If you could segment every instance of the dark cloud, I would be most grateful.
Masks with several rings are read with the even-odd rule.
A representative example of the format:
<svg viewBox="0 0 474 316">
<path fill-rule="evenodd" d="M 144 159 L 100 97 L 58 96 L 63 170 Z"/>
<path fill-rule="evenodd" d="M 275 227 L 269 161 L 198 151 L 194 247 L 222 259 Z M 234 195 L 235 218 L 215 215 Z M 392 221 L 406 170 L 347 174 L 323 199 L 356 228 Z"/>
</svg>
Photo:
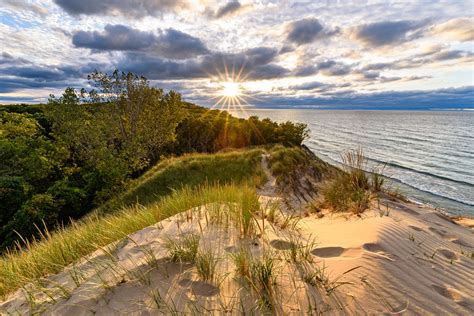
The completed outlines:
<svg viewBox="0 0 474 316">
<path fill-rule="evenodd" d="M 207 78 L 211 76 L 225 76 L 226 73 L 236 75 L 241 72 L 241 80 L 247 80 L 268 79 L 282 76 L 288 73 L 287 69 L 279 66 L 272 63 L 278 55 L 278 50 L 266 47 L 253 48 L 239 53 L 210 53 L 198 58 L 175 61 L 159 57 L 151 54 L 147 54 L 132 52 L 125 54 L 123 59 L 119 62 L 119 68 L 141 74 L 152 80 Z"/>
<path fill-rule="evenodd" d="M 445 50 L 447 51 L 442 51 L 437 53 L 432 56 L 432 60 L 441 61 L 449 60 L 466 58 L 467 57 L 471 57 L 471 59 L 474 55 L 474 53 L 458 50 Z"/>
<path fill-rule="evenodd" d="M 308 18 L 304 19 L 298 20 L 289 24 L 287 30 L 287 40 L 293 43 L 300 45 L 305 44 L 312 42 L 317 39 L 329 36 L 336 33 L 338 30 L 332 31 L 325 30 L 325 29 L 321 23 L 315 18 Z"/>
<path fill-rule="evenodd" d="M 203 42 L 198 38 L 194 37 L 190 35 L 174 29 L 170 28 L 161 32 L 158 38 L 158 41 L 155 47 L 156 52 L 161 55 L 168 58 L 181 59 L 197 56 L 209 53 L 209 51 Z"/>
<path fill-rule="evenodd" d="M 0 55 L 0 65 L 5 64 L 24 64 L 28 62 L 26 59 L 22 58 L 18 58 L 6 52 L 2 52 Z"/>
<path fill-rule="evenodd" d="M 68 73 L 60 69 L 48 67 L 26 66 L 13 66 L 11 67 L 5 68 L 0 71 L 3 74 L 19 77 L 44 81 L 61 80 L 68 77 Z"/>
<path fill-rule="evenodd" d="M 352 35 L 358 40 L 369 46 L 375 47 L 395 44 L 407 41 L 415 38 L 420 35 L 418 31 L 425 23 L 403 20 L 405 21 L 385 21 L 361 25 L 357 27 L 352 31 Z"/>
<path fill-rule="evenodd" d="M 186 5 L 185 1 L 179 0 L 54 0 L 56 4 L 63 8 L 68 13 L 72 15 L 120 15 L 136 17 L 153 16 L 159 15 L 166 11 L 172 10 Z"/>
<path fill-rule="evenodd" d="M 332 84 L 328 84 L 320 82 L 309 82 L 303 84 L 290 86 L 289 89 L 294 90 L 311 90 L 317 92 L 322 92 L 326 91 L 335 87 L 336 86 Z"/>
<path fill-rule="evenodd" d="M 474 86 L 466 86 L 468 87 L 438 89 L 440 90 L 398 91 L 389 91 L 373 93 L 358 93 L 354 91 L 339 91 L 332 93 L 325 93 L 324 96 L 316 97 L 280 96 L 272 94 L 262 94 L 253 102 L 257 107 L 284 108 L 307 108 L 330 109 L 388 109 L 407 110 L 448 109 L 454 107 L 458 109 L 467 108 L 471 108 L 474 103 Z"/>
<path fill-rule="evenodd" d="M 343 76 L 351 73 L 351 68 L 349 65 L 332 60 L 323 60 L 315 64 L 307 65 L 302 65 L 297 68 L 292 74 L 297 77 L 302 76 L 310 76 L 315 74 L 320 73 L 326 76 Z"/>
<path fill-rule="evenodd" d="M 4 52 L 1 54 L 0 55 L 0 65 L 2 64 L 9 63 L 13 61 L 13 56 L 8 53 Z"/>
<path fill-rule="evenodd" d="M 77 47 L 89 48 L 93 50 L 113 50 L 128 51 L 149 50 L 160 56 L 173 59 L 183 59 L 205 54 L 209 52 L 204 43 L 199 39 L 190 35 L 174 29 L 161 30 L 157 36 L 151 32 L 142 31 L 122 25 L 106 25 L 103 32 L 96 31 L 92 32 L 80 31 L 75 33 L 72 39 L 74 45 Z"/>
<path fill-rule="evenodd" d="M 107 69 L 108 66 L 100 63 L 91 63 L 83 65 L 77 65 L 73 66 L 65 65 L 61 66 L 43 65 L 25 64 L 11 63 L 11 66 L 0 68 L 0 93 L 4 93 L 13 92 L 20 89 L 63 88 L 70 86 L 81 86 L 88 74 L 96 70 L 100 70 Z"/>
<path fill-rule="evenodd" d="M 113 25 L 107 24 L 104 29 L 104 32 L 93 31 L 93 32 L 80 31 L 75 33 L 72 38 L 73 45 L 77 47 L 89 48 L 95 50 L 140 50 L 145 49 L 156 43 L 157 39 L 153 33 L 138 30 L 122 25 Z"/>
<path fill-rule="evenodd" d="M 430 64 L 442 62 L 452 60 L 457 60 L 458 63 L 465 62 L 472 62 L 474 59 L 474 53 L 465 51 L 457 50 L 438 50 L 440 51 L 419 54 L 406 58 L 397 60 L 390 62 L 376 63 L 368 64 L 361 68 L 362 71 L 371 71 L 375 70 L 377 71 L 393 69 L 395 70 L 415 68 Z"/>
<path fill-rule="evenodd" d="M 39 81 L 31 79 L 26 78 L 10 77 L 0 77 L 0 93 L 8 93 L 23 89 L 30 89 L 53 88 L 61 88 L 65 86 L 65 83 L 60 81 L 52 82 Z M 4 98 L 3 96 L 0 96 L 0 100 Z"/>
<path fill-rule="evenodd" d="M 242 6 L 239 1 L 231 1 L 226 4 L 220 7 L 219 7 L 215 13 L 215 18 L 222 18 L 222 17 L 234 14 L 242 8 Z"/>
</svg>

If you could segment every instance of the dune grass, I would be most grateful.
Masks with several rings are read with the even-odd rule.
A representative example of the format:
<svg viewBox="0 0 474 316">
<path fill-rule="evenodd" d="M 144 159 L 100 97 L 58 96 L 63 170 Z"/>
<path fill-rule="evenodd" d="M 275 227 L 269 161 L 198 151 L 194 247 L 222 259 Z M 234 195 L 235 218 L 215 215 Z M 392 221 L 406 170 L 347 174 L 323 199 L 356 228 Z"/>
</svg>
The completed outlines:
<svg viewBox="0 0 474 316">
<path fill-rule="evenodd" d="M 225 185 L 203 185 L 196 188 L 185 187 L 163 198 L 159 201 L 146 206 L 136 205 L 105 216 L 92 215 L 79 222 L 75 222 L 52 233 L 46 231 L 42 239 L 27 242 L 25 247 L 7 252 L 0 259 L 0 296 L 3 297 L 10 292 L 49 274 L 57 273 L 63 270 L 66 266 L 95 251 L 159 221 L 178 213 L 198 206 L 210 203 L 225 203 L 229 205 L 239 205 L 247 207 L 248 201 L 255 198 L 255 190 L 252 186 L 246 185 L 227 184 Z"/>
<path fill-rule="evenodd" d="M 230 150 L 213 154 L 190 154 L 175 158 L 171 158 L 164 160 L 148 171 L 142 176 L 129 184 L 127 190 L 122 194 L 116 198 L 109 201 L 99 208 L 97 212 L 106 213 L 135 204 L 148 205 L 169 194 L 174 190 L 178 190 L 184 186 L 192 187 L 201 185 L 206 183 L 211 184 L 246 183 L 256 186 L 262 185 L 266 180 L 265 174 L 261 167 L 261 157 L 263 150 L 258 147 L 252 149 Z"/>
<path fill-rule="evenodd" d="M 276 182 L 278 185 L 285 184 L 293 178 L 298 176 L 298 171 L 304 169 L 303 173 L 308 172 L 313 172 L 318 176 L 329 171 L 331 168 L 324 162 L 316 157 L 312 157 L 300 147 L 297 146 L 291 147 L 280 145 L 276 145 L 269 149 L 270 157 L 269 161 L 272 174 L 276 177 Z M 309 166 L 312 169 L 308 169 Z"/>
<path fill-rule="evenodd" d="M 204 281 L 211 282 L 215 282 L 217 277 L 216 272 L 217 265 L 218 259 L 212 249 L 208 248 L 209 249 L 202 250 L 197 253 L 195 262 L 196 266 L 196 270 L 199 277 Z"/>
<path fill-rule="evenodd" d="M 333 180 L 329 181 L 323 189 L 323 204 L 338 212 L 344 212 L 349 211 L 355 214 L 360 214 L 369 207 L 372 194 L 382 190 L 383 182 L 383 178 L 377 170 L 373 170 L 370 175 L 364 170 L 367 170 L 367 160 L 361 148 L 349 151 L 341 155 L 344 170 L 336 174 Z"/>
<path fill-rule="evenodd" d="M 194 263 L 198 252 L 199 243 L 199 239 L 200 239 L 198 235 L 191 234 L 183 237 L 180 239 L 175 240 L 171 239 L 166 242 L 166 246 L 170 259 L 175 262 L 187 262 Z"/>
</svg>

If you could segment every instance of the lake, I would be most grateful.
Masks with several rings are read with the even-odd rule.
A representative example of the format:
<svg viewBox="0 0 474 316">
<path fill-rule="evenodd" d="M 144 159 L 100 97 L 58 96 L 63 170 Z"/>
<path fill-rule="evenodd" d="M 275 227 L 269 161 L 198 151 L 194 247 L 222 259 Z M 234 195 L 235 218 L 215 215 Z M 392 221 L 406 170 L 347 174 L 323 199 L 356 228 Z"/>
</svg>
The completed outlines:
<svg viewBox="0 0 474 316">
<path fill-rule="evenodd" d="M 311 137 L 304 143 L 317 155 L 326 161 L 338 165 L 341 161 L 340 153 L 361 147 L 368 159 L 368 168 L 383 167 L 383 174 L 391 179 L 386 184 L 393 189 L 397 189 L 412 200 L 438 207 L 451 214 L 474 216 L 474 111 L 357 111 L 281 109 L 246 109 L 242 111 L 231 111 L 235 116 L 244 117 L 254 115 L 263 118 L 267 117 L 277 121 L 292 121 L 306 123 L 311 130 Z"/>
</svg>

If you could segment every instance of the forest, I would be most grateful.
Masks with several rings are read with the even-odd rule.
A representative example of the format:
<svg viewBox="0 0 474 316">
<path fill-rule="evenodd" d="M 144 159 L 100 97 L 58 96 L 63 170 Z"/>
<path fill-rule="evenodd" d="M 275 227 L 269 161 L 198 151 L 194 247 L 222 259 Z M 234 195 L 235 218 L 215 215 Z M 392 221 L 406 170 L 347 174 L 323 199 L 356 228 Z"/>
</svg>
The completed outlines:
<svg viewBox="0 0 474 316">
<path fill-rule="evenodd" d="M 124 73 L 117 70 L 111 74 L 102 73 L 97 71 L 88 76 L 90 90 L 67 88 L 59 98 L 52 94 L 46 104 L 30 105 L 0 105 L 0 253 L 14 246 L 19 246 L 49 230 L 70 224 L 71 219 L 79 219 L 121 192 L 129 181 L 137 178 L 166 157 L 179 156 L 188 153 L 212 153 L 231 148 L 239 148 L 277 143 L 300 145 L 310 132 L 305 124 L 288 122 L 278 123 L 270 120 L 253 117 L 246 119 L 237 118 L 224 111 L 213 110 L 183 101 L 180 94 L 151 86 L 146 78 L 130 73 Z"/>
</svg>

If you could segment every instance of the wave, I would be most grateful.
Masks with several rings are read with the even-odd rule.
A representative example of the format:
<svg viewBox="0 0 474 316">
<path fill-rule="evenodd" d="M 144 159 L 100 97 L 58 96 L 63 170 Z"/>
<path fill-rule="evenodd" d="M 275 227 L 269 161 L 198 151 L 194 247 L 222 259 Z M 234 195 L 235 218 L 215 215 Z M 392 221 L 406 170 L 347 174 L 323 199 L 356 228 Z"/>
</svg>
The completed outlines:
<svg viewBox="0 0 474 316">
<path fill-rule="evenodd" d="M 448 200 L 452 202 L 459 203 L 466 206 L 474 206 L 474 202 L 467 201 L 438 193 L 438 192 L 431 191 L 420 187 L 415 184 L 404 181 L 401 179 L 384 175 L 384 176 L 392 181 L 400 183 L 418 191 L 440 198 Z M 322 153 L 327 159 L 331 161 L 330 164 L 337 166 L 344 165 L 341 162 L 334 159 L 327 154 Z M 393 166 L 397 166 L 403 169 L 409 170 L 416 173 L 420 173 L 420 172 L 408 167 L 400 166 L 394 163 L 386 163 Z M 373 158 L 368 158 L 368 160 L 374 161 L 378 163 L 384 164 L 384 162 Z M 460 181 L 452 180 L 448 178 L 451 182 L 465 184 L 467 183 Z M 443 177 L 439 176 L 437 177 L 443 180 L 447 180 Z M 314 154 L 320 155 L 322 152 L 317 152 Z M 466 184 L 470 186 L 474 187 L 474 185 L 468 183 Z M 310 148 L 314 151 L 318 149 Z M 367 172 L 371 172 L 366 170 L 365 170 Z M 430 173 L 425 173 L 430 175 Z"/>
<path fill-rule="evenodd" d="M 401 183 L 411 188 L 431 195 L 448 200 L 454 202 L 462 204 L 466 206 L 474 206 L 474 202 L 467 201 L 454 198 L 455 197 L 448 196 L 435 192 L 421 188 L 413 184 L 407 182 L 400 179 L 394 178 L 388 178 L 391 180 L 396 182 Z"/>
<path fill-rule="evenodd" d="M 474 183 L 471 183 L 466 181 L 453 179 L 449 177 L 435 174 L 425 171 L 418 170 L 398 164 L 394 162 L 387 162 L 372 158 L 368 157 L 367 160 L 375 162 L 379 164 L 390 166 L 396 168 L 402 169 L 413 172 L 419 174 L 421 174 L 442 180 L 453 182 L 453 183 L 465 185 L 470 187 L 474 187 Z"/>
</svg>

